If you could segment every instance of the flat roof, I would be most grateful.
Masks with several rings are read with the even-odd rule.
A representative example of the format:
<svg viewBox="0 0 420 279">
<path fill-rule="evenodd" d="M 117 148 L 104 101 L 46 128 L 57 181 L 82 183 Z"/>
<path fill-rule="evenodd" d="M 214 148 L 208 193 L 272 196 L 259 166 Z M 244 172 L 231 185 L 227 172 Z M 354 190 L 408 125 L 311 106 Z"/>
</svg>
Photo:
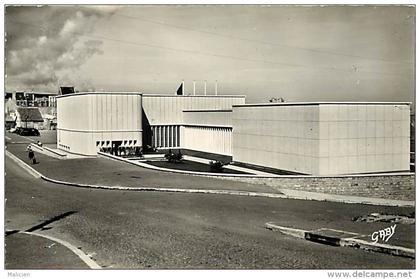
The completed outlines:
<svg viewBox="0 0 420 279">
<path fill-rule="evenodd" d="M 68 94 L 62 95 L 57 96 L 57 98 L 69 97 L 72 96 L 91 95 L 142 95 L 142 93 L 140 92 L 120 92 L 116 91 L 118 92 L 81 92 Z"/>
<path fill-rule="evenodd" d="M 232 112 L 232 110 L 230 109 L 196 109 L 190 110 L 186 109 L 188 110 L 183 110 L 183 112 Z"/>
<path fill-rule="evenodd" d="M 184 95 L 166 94 L 152 94 L 144 93 L 143 96 L 146 97 L 208 97 L 212 98 L 213 97 L 222 97 L 239 98 L 246 98 L 246 95 Z"/>
<path fill-rule="evenodd" d="M 15 93 L 31 94 L 38 95 L 58 95 L 58 93 L 46 92 L 40 92 L 24 91 L 16 91 Z M 7 93 L 9 93 L 8 91 Z"/>
<path fill-rule="evenodd" d="M 238 104 L 232 106 L 234 107 L 249 107 L 270 106 L 304 106 L 331 105 L 411 105 L 411 102 L 283 102 L 279 103 L 265 103 L 243 104 Z"/>
</svg>

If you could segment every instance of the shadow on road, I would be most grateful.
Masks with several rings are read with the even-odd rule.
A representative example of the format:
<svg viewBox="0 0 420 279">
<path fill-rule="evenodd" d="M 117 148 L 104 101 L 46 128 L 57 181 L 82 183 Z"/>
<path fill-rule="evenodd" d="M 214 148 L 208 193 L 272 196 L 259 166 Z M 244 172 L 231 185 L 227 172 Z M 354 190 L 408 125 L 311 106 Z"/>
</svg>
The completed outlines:
<svg viewBox="0 0 420 279">
<path fill-rule="evenodd" d="M 43 229 L 44 227 L 45 226 L 54 222 L 65 218 L 78 212 L 76 211 L 69 211 L 54 217 L 30 228 L 25 231 L 28 232 L 32 232 L 39 229 Z"/>
</svg>

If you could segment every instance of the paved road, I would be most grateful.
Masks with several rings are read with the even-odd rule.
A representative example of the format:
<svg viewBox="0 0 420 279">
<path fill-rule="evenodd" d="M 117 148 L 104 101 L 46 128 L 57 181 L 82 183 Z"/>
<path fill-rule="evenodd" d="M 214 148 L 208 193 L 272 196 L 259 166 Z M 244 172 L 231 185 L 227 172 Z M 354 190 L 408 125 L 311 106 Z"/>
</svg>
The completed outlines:
<svg viewBox="0 0 420 279">
<path fill-rule="evenodd" d="M 147 169 L 137 166 L 105 158 L 91 158 L 71 159 L 61 160 L 38 153 L 35 149 L 37 161 L 41 163 L 32 166 L 43 174 L 54 179 L 86 184 L 135 187 L 154 187 L 177 188 L 210 189 L 214 189 L 218 190 L 223 189 L 262 192 L 270 192 L 279 193 L 279 191 L 269 186 L 213 178 L 172 173 Z M 27 143 L 18 144 L 14 144 L 7 140 L 7 150 L 11 152 L 22 160 L 28 162 L 26 149 Z M 12 134 L 18 142 L 23 142 L 27 139 Z M 29 145 L 30 142 L 26 141 Z"/>
<path fill-rule="evenodd" d="M 67 241 L 92 256 L 99 265 L 109 268 L 285 268 L 414 268 L 414 260 L 381 254 L 365 252 L 348 248 L 338 248 L 299 240 L 263 229 L 264 223 L 270 221 L 281 222 L 285 225 L 315 228 L 328 225 L 365 230 L 372 230 L 372 224 L 357 224 L 351 221 L 352 217 L 372 212 L 410 210 L 362 205 L 306 201 L 214 195 L 135 192 L 96 190 L 84 189 L 58 185 L 35 179 L 6 157 L 6 208 L 5 223 L 8 230 L 25 230 L 59 215 L 67 213 L 67 217 L 59 218 L 37 232 Z M 399 231 L 405 236 L 414 231 L 414 226 L 399 226 Z M 373 226 L 384 227 L 382 223 Z M 6 255 L 6 263 L 10 260 Z"/>
<path fill-rule="evenodd" d="M 39 236 L 17 233 L 8 235 L 5 239 L 6 244 L 5 248 L 7 260 L 5 266 L 6 269 L 20 269 L 23 267 L 26 269 L 89 269 L 89 266 L 80 259 L 77 255 L 67 248 L 59 243 Z"/>
</svg>

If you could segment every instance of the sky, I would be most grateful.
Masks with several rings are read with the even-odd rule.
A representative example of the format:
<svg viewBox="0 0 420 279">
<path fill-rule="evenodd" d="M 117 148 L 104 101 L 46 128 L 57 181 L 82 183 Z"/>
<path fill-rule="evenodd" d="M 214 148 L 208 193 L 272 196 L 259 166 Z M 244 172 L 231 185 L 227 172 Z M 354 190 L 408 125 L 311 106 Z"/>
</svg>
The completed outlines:
<svg viewBox="0 0 420 279">
<path fill-rule="evenodd" d="M 247 103 L 266 102 L 273 97 L 291 101 L 415 101 L 415 8 L 407 6 L 303 6 L 265 5 L 144 5 L 118 6 L 71 6 L 8 6 L 5 11 L 6 33 L 5 53 L 6 61 L 6 91 L 25 90 L 56 92 L 59 86 L 74 86 L 79 91 L 139 91 L 145 93 L 173 94 L 184 79 L 186 94 L 193 94 L 193 81 L 196 81 L 196 94 L 204 94 L 204 80 L 207 80 L 207 94 L 213 94 L 216 79 L 218 84 L 218 94 L 238 94 L 247 96 Z"/>
</svg>

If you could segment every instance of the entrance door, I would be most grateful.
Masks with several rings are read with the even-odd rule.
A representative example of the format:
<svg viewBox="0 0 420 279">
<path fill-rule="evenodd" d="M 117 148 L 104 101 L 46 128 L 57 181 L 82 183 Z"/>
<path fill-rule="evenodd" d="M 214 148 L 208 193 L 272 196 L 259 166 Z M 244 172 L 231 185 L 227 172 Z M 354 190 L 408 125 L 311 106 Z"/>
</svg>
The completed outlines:
<svg viewBox="0 0 420 279">
<path fill-rule="evenodd" d="M 118 152 L 118 148 L 121 146 L 122 142 L 123 141 L 112 141 L 111 146 L 111 153 L 112 155 L 119 156 Z"/>
</svg>

